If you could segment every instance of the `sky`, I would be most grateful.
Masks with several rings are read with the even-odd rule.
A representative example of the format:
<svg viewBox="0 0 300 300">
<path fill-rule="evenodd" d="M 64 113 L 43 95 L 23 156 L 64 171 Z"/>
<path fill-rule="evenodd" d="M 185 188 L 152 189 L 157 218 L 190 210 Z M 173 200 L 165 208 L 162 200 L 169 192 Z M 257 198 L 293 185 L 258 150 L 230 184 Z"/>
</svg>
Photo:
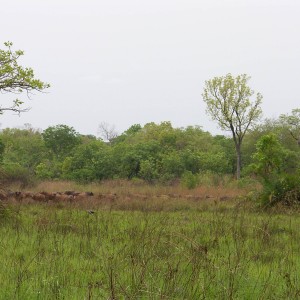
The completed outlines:
<svg viewBox="0 0 300 300">
<path fill-rule="evenodd" d="M 263 95 L 262 109 L 265 117 L 272 118 L 300 107 L 300 0 L 105 0 L 11 0 L 1 4 L 0 33 L 0 48 L 4 49 L 3 42 L 13 41 L 13 49 L 26 51 L 19 63 L 34 69 L 36 77 L 52 85 L 45 93 L 36 93 L 28 100 L 26 95 L 19 96 L 31 110 L 18 116 L 8 111 L 0 117 L 1 128 L 22 126 L 29 123 L 35 128 L 45 129 L 49 126 L 63 124 L 74 127 L 79 133 L 97 135 L 99 124 L 105 122 L 114 126 L 120 134 L 137 122 L 142 125 L 151 122 L 171 121 L 174 127 L 185 127 L 191 125 L 198 125 L 214 134 L 222 133 L 206 113 L 202 97 L 205 81 L 217 76 L 247 74 L 252 77 L 248 86 Z M 1 107 L 9 104 L 16 96 L 12 94 L 0 94 Z"/>
</svg>

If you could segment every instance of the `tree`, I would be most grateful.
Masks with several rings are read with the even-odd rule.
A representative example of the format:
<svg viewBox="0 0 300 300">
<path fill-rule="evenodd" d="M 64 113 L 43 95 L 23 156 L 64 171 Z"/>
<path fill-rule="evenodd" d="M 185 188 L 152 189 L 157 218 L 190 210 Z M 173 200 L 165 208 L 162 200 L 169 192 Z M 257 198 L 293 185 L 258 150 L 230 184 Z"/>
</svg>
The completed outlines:
<svg viewBox="0 0 300 300">
<path fill-rule="evenodd" d="M 113 166 L 113 162 L 111 156 L 112 148 L 104 142 L 99 140 L 95 140 L 87 144 L 83 144 L 78 146 L 72 156 L 65 159 L 63 165 L 63 174 L 64 178 L 69 179 L 86 182 L 91 181 L 98 179 L 102 179 L 111 178 L 114 172 Z"/>
<path fill-rule="evenodd" d="M 57 126 L 48 127 L 42 134 L 45 144 L 45 146 L 53 152 L 57 158 L 61 159 L 70 154 L 70 152 L 74 150 L 74 148 L 80 144 L 81 140 L 80 135 L 76 132 L 74 128 L 66 125 L 55 125 Z"/>
<path fill-rule="evenodd" d="M 9 93 L 20 94 L 26 90 L 27 96 L 34 91 L 38 91 L 40 92 L 49 87 L 50 85 L 39 80 L 34 77 L 34 71 L 30 68 L 20 66 L 18 62 L 20 57 L 25 54 L 22 50 L 13 51 L 11 49 L 13 45 L 10 41 L 3 44 L 8 48 L 5 50 L 0 50 L 0 93 Z M 19 113 L 26 111 L 28 111 L 28 108 L 22 108 L 23 100 L 15 99 L 12 104 L 7 107 L 0 106 L 0 115 L 5 111 L 11 111 Z"/>
<path fill-rule="evenodd" d="M 235 146 L 237 159 L 236 176 L 239 180 L 241 169 L 241 146 L 245 135 L 250 126 L 258 120 L 261 114 L 261 110 L 260 105 L 262 101 L 262 95 L 259 93 L 255 93 L 247 84 L 250 77 L 245 74 L 239 75 L 237 77 L 233 77 L 230 73 L 223 77 L 216 77 L 205 82 L 205 87 L 202 95 L 203 99 L 207 106 L 207 112 L 212 118 L 212 119 L 217 121 L 221 129 L 231 131 Z M 252 103 L 250 98 L 255 94 L 256 99 Z"/>
<path fill-rule="evenodd" d="M 5 145 L 4 158 L 4 163 L 6 164 L 18 162 L 19 165 L 31 171 L 46 157 L 44 142 L 43 142 L 41 134 L 39 131 L 32 128 L 24 129 L 10 128 L 6 128 L 0 132 L 0 138 Z"/>
<path fill-rule="evenodd" d="M 135 124 L 130 127 L 130 128 L 125 131 L 120 135 L 119 135 L 113 139 L 113 142 L 114 144 L 118 143 L 123 142 L 127 139 L 134 138 L 136 134 L 138 134 L 142 129 L 141 125 L 139 124 Z"/>
<path fill-rule="evenodd" d="M 98 133 L 102 139 L 106 142 L 112 143 L 113 140 L 118 137 L 118 134 L 116 130 L 114 125 L 109 125 L 109 124 L 105 122 L 101 122 L 99 125 L 98 129 Z"/>
</svg>

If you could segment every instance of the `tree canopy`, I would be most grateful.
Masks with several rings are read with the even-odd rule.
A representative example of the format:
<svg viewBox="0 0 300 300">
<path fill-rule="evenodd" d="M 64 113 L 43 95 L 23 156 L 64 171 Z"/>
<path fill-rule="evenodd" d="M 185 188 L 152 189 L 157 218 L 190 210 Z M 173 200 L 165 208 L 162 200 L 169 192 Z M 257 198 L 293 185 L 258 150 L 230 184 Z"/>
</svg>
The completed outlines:
<svg viewBox="0 0 300 300">
<path fill-rule="evenodd" d="M 49 84 L 35 78 L 34 72 L 32 68 L 24 67 L 19 64 L 19 58 L 24 55 L 24 52 L 20 50 L 14 51 L 12 49 L 13 44 L 9 42 L 4 43 L 6 50 L 0 50 L 0 93 L 8 93 L 21 94 L 22 92 L 26 92 L 27 96 L 34 91 L 42 91 L 50 86 Z M 19 113 L 29 110 L 22 107 L 23 101 L 17 98 L 13 100 L 11 105 L 5 106 L 0 105 L 0 115 L 5 111 L 11 111 Z"/>
<path fill-rule="evenodd" d="M 42 134 L 43 139 L 45 143 L 45 145 L 57 158 L 61 158 L 65 156 L 77 146 L 81 143 L 81 139 L 79 133 L 76 132 L 74 128 L 69 126 L 60 124 L 55 126 L 48 127 Z"/>
<path fill-rule="evenodd" d="M 233 77 L 230 73 L 222 77 L 215 77 L 212 79 L 205 82 L 205 87 L 202 95 L 203 99 L 207 106 L 207 112 L 212 118 L 212 119 L 217 121 L 221 129 L 231 131 L 235 145 L 237 156 L 237 178 L 240 179 L 241 161 L 241 145 L 244 137 L 247 131 L 252 124 L 259 119 L 262 111 L 261 110 L 260 105 L 262 101 L 262 95 L 259 93 L 255 93 L 247 84 L 250 78 L 250 77 L 244 74 Z M 251 97 L 255 95 L 256 100 L 251 101 Z"/>
</svg>

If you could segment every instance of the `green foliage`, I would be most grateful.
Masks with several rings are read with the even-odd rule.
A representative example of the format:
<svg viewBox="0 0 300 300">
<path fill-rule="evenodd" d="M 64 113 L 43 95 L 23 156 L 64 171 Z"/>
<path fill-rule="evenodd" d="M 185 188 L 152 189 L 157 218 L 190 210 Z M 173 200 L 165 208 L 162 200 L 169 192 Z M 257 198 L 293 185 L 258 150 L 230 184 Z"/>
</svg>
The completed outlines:
<svg viewBox="0 0 300 300">
<path fill-rule="evenodd" d="M 120 135 L 114 138 L 112 142 L 115 144 L 118 143 L 125 141 L 126 139 L 130 139 L 130 138 L 135 136 L 140 130 L 141 132 L 142 126 L 139 124 L 134 124 L 128 129 Z"/>
<path fill-rule="evenodd" d="M 154 140 L 147 141 L 128 144 L 124 142 L 122 144 L 118 144 L 113 151 L 113 156 L 118 162 L 116 171 L 120 174 L 120 177 L 126 178 L 130 179 L 134 177 L 139 177 L 139 173 L 141 168 L 142 161 L 148 160 L 155 164 L 158 154 L 161 150 L 160 146 L 158 142 Z"/>
<path fill-rule="evenodd" d="M 168 153 L 164 153 L 161 157 L 161 170 L 162 176 L 164 180 L 168 179 L 169 180 L 177 178 L 180 178 L 183 173 L 185 169 L 184 162 L 181 155 L 176 151 L 173 151 Z"/>
<path fill-rule="evenodd" d="M 37 165 L 35 169 L 35 174 L 38 179 L 52 179 L 56 178 L 54 169 L 53 164 L 52 162 L 48 161 L 44 161 Z"/>
<path fill-rule="evenodd" d="M 245 74 L 234 77 L 230 74 L 228 74 L 223 77 L 217 77 L 205 82 L 205 88 L 202 96 L 207 106 L 207 112 L 213 119 L 217 121 L 221 129 L 232 131 L 233 135 L 235 133 L 238 137 L 242 139 L 249 127 L 251 123 L 255 122 L 261 115 L 260 105 L 262 101 L 262 97 L 258 92 L 256 95 L 256 100 L 252 104 L 250 98 L 255 94 L 253 90 L 251 90 L 247 83 L 250 77 Z"/>
<path fill-rule="evenodd" d="M 207 152 L 209 153 L 202 152 L 198 154 L 201 167 L 201 171 L 211 171 L 215 173 L 224 173 L 228 172 L 228 166 L 227 168 L 226 158 L 225 154 L 220 151 L 221 152 L 213 153 Z"/>
<path fill-rule="evenodd" d="M 219 126 L 221 129 L 231 131 L 236 150 L 237 160 L 237 179 L 240 179 L 241 165 L 241 146 L 245 135 L 249 128 L 259 119 L 262 112 L 260 107 L 262 100 L 262 96 L 258 93 L 255 95 L 256 99 L 252 104 L 251 98 L 255 93 L 247 84 L 250 77 L 245 74 L 234 77 L 230 74 L 228 74 L 223 77 L 217 77 L 205 82 L 205 87 L 202 95 L 207 107 L 207 112 L 212 118 L 212 119 L 217 121 Z"/>
<path fill-rule="evenodd" d="M 40 132 L 31 128 L 25 129 L 8 128 L 0 131 L 0 137 L 2 142 L 4 146 L 3 159 L 4 164 L 17 162 L 18 164 L 32 172 L 39 163 L 45 159 L 47 155 L 45 146 L 41 136 Z"/>
<path fill-rule="evenodd" d="M 190 171 L 185 171 L 183 175 L 182 174 L 181 182 L 183 186 L 189 189 L 193 189 L 196 188 L 199 183 L 199 176 L 198 174 L 194 174 Z"/>
<path fill-rule="evenodd" d="M 64 163 L 59 160 L 53 159 L 44 159 L 40 164 L 36 166 L 35 170 L 35 174 L 37 178 L 42 179 L 65 179 L 63 176 L 63 169 L 64 165 L 62 164 Z"/>
<path fill-rule="evenodd" d="M 128 129 L 124 132 L 125 135 L 130 136 L 134 135 L 142 129 L 142 126 L 139 124 L 135 124 L 133 125 Z"/>
<path fill-rule="evenodd" d="M 35 168 L 46 158 L 46 150 L 40 132 L 31 128 L 25 129 L 17 129 L 13 128 L 11 129 L 7 128 L 0 132 L 0 137 L 4 147 L 3 146 L 2 176 L 2 180 L 9 182 L 19 182 L 25 185 L 31 184 L 34 180 L 35 172 Z"/>
<path fill-rule="evenodd" d="M 272 134 L 276 136 L 279 142 L 284 148 L 287 153 L 285 164 L 285 171 L 291 173 L 289 172 L 294 172 L 297 167 L 297 163 L 299 160 L 300 149 L 297 143 L 295 143 L 295 140 L 289 132 L 289 129 L 287 125 L 281 121 L 281 118 L 277 119 L 265 119 L 263 123 L 257 125 L 251 130 L 247 134 L 243 143 L 242 154 L 243 152 L 243 159 L 242 159 L 245 169 L 253 162 L 253 156 L 256 151 L 256 144 L 259 139 L 264 136 Z"/>
<path fill-rule="evenodd" d="M 78 146 L 71 157 L 67 157 L 64 161 L 63 166 L 63 177 L 69 179 L 85 182 L 110 178 L 113 176 L 113 161 L 111 157 L 112 149 L 108 145 L 101 141 L 95 140 L 95 141 L 85 144 Z"/>
<path fill-rule="evenodd" d="M 254 163 L 250 167 L 255 174 L 262 178 L 263 190 L 259 196 L 264 204 L 274 204 L 278 202 L 286 204 L 298 203 L 300 199 L 300 182 L 298 174 L 287 174 L 287 162 L 291 152 L 284 148 L 280 143 L 278 138 L 274 134 L 270 134 L 261 137 L 258 141 L 256 145 L 257 150 L 253 157 Z"/>
<path fill-rule="evenodd" d="M 3 157 L 5 149 L 5 145 L 0 137 L 0 165 L 3 161 Z"/>
<path fill-rule="evenodd" d="M 293 139 L 297 141 L 298 146 L 300 146 L 300 109 L 293 109 L 291 114 L 284 114 L 280 116 L 280 122 L 285 125 L 287 129 L 293 138 Z"/>
<path fill-rule="evenodd" d="M 151 183 L 152 182 L 158 178 L 157 167 L 156 169 L 155 161 L 151 160 L 142 160 L 140 164 L 139 176 L 146 181 Z"/>
<path fill-rule="evenodd" d="M 5 129 L 0 132 L 0 139 L 3 144 L 3 165 L 16 163 L 40 179 L 67 179 L 85 182 L 117 178 L 137 178 L 152 182 L 171 183 L 181 178 L 186 171 L 196 174 L 216 174 L 215 178 L 222 178 L 223 174 L 234 174 L 235 162 L 234 144 L 231 138 L 220 136 L 213 136 L 199 127 L 173 128 L 169 122 L 164 122 L 160 124 L 150 123 L 141 128 L 136 124 L 117 138 L 110 144 L 89 135 L 83 136 L 79 134 L 71 127 L 64 125 L 59 125 L 47 128 L 43 133 L 28 126 L 23 129 Z M 284 171 L 290 173 L 295 172 L 299 160 L 300 148 L 296 147 L 291 136 L 286 137 L 278 126 L 276 132 L 279 143 L 289 147 L 282 150 L 277 155 L 273 154 L 271 159 L 283 158 Z M 245 153 L 247 160 L 246 171 L 253 162 L 256 166 L 256 173 L 262 172 L 262 166 L 258 167 L 257 155 L 253 156 L 254 151 L 251 144 L 256 142 L 257 138 L 261 137 L 266 130 L 258 129 L 250 132 L 245 143 Z M 212 182 L 213 175 L 209 175 L 209 181 Z"/>
<path fill-rule="evenodd" d="M 116 178 L 137 178 L 152 182 L 171 182 L 180 178 L 186 170 L 196 174 L 200 172 L 209 171 L 221 174 L 232 172 L 232 140 L 221 136 L 217 138 L 204 131 L 199 127 L 173 128 L 170 122 L 162 122 L 161 124 L 149 123 L 142 128 L 138 125 L 133 125 L 124 133 L 109 143 L 99 140 L 94 136 L 78 134 L 73 128 L 65 125 L 60 125 L 49 127 L 43 133 L 28 126 L 23 129 L 5 129 L 0 132 L 0 138 L 3 142 L 4 149 L 3 158 L 3 165 L 17 162 L 21 166 L 27 169 L 39 179 L 67 179 L 85 182 Z"/>
<path fill-rule="evenodd" d="M 264 187 L 262 193 L 258 196 L 264 205 L 273 205 L 279 202 L 285 205 L 300 205 L 300 177 L 296 175 L 285 174 L 281 174 L 281 175 L 273 179 L 273 181 L 269 181 L 264 183 Z"/>
<path fill-rule="evenodd" d="M 7 92 L 16 94 L 24 92 L 30 93 L 32 91 L 41 91 L 49 87 L 50 85 L 39 80 L 35 78 L 34 71 L 30 68 L 25 68 L 19 65 L 19 58 L 25 54 L 22 50 L 12 51 L 13 44 L 9 42 L 4 43 L 6 50 L 0 50 L 0 92 Z M 20 113 L 27 110 L 22 108 L 23 101 L 15 98 L 11 106 L 5 107 L 1 106 L 0 111 L 0 115 L 5 111 L 12 111 Z"/>
<path fill-rule="evenodd" d="M 182 151 L 181 155 L 185 170 L 189 171 L 193 173 L 197 173 L 199 172 L 201 167 L 200 158 L 197 153 L 198 152 L 192 151 L 189 149 L 185 149 L 187 150 Z"/>
<path fill-rule="evenodd" d="M 217 135 L 215 136 L 214 137 L 214 142 L 215 148 L 218 148 L 213 152 L 223 154 L 224 158 L 222 162 L 222 172 L 229 174 L 235 174 L 236 164 L 236 152 L 234 143 L 232 139 L 233 138 L 222 136 L 224 135 Z"/>
<path fill-rule="evenodd" d="M 287 156 L 287 152 L 280 143 L 277 137 L 273 134 L 269 134 L 264 136 L 259 139 L 256 145 L 257 152 L 253 155 L 254 163 L 252 167 L 255 173 L 260 176 L 266 181 L 272 181 L 273 177 L 282 173 L 286 156 Z"/>
<path fill-rule="evenodd" d="M 81 143 L 80 135 L 76 132 L 74 128 L 66 125 L 58 125 L 52 126 L 47 128 L 42 134 L 42 136 L 46 146 L 56 158 L 61 159 L 65 158 L 68 155 Z"/>
<path fill-rule="evenodd" d="M 14 183 L 20 183 L 23 187 L 31 185 L 35 182 L 33 174 L 34 175 L 29 169 L 24 167 L 17 163 L 8 163 L 3 165 L 1 169 L 2 176 L 2 181 L 9 184 Z"/>
</svg>

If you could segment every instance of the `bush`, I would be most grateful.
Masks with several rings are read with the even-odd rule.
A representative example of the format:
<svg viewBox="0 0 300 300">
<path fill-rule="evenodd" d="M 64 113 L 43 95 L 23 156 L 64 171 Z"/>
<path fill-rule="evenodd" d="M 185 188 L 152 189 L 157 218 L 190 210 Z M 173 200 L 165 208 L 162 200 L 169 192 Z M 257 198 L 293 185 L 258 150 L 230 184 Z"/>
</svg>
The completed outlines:
<svg viewBox="0 0 300 300">
<path fill-rule="evenodd" d="M 73 171 L 70 177 L 70 179 L 74 180 L 80 183 L 86 183 L 94 181 L 96 178 L 95 171 L 87 168 L 83 168 L 81 169 L 80 169 Z"/>
<path fill-rule="evenodd" d="M 141 161 L 140 166 L 139 176 L 146 181 L 151 183 L 152 182 L 156 179 L 158 178 L 158 172 L 157 174 L 155 163 L 151 160 L 143 160 L 145 161 Z"/>
<path fill-rule="evenodd" d="M 273 134 L 269 134 L 261 137 L 256 144 L 256 153 L 253 155 L 254 163 L 248 167 L 256 175 L 260 178 L 263 186 L 263 190 L 259 197 L 264 205 L 273 205 L 276 203 L 280 202 L 287 205 L 296 204 L 300 204 L 300 176 L 296 174 L 287 174 L 288 170 L 286 168 L 288 162 L 291 154 L 279 141 L 278 137 Z"/>
<path fill-rule="evenodd" d="M 199 183 L 199 178 L 198 174 L 194 174 L 190 171 L 185 171 L 181 179 L 181 184 L 185 187 L 189 189 L 194 189 Z"/>
<path fill-rule="evenodd" d="M 29 169 L 22 167 L 20 164 L 16 163 L 10 163 L 3 165 L 1 169 L 1 178 L 3 182 L 10 183 L 20 183 L 22 188 L 31 185 L 33 185 L 35 182 L 33 174 L 31 173 Z"/>
<path fill-rule="evenodd" d="M 43 163 L 38 164 L 35 169 L 35 173 L 37 178 L 40 179 L 53 179 L 55 177 L 54 174 L 53 170 L 52 170 L 49 162 L 48 164 L 41 162 Z"/>
<path fill-rule="evenodd" d="M 263 204 L 268 205 L 273 205 L 279 202 L 284 203 L 282 204 L 289 205 L 300 204 L 300 180 L 299 176 L 293 175 L 289 175 L 285 174 L 287 175 L 282 175 L 277 178 L 272 181 L 268 181 L 264 183 L 263 191 L 260 196 Z"/>
</svg>

